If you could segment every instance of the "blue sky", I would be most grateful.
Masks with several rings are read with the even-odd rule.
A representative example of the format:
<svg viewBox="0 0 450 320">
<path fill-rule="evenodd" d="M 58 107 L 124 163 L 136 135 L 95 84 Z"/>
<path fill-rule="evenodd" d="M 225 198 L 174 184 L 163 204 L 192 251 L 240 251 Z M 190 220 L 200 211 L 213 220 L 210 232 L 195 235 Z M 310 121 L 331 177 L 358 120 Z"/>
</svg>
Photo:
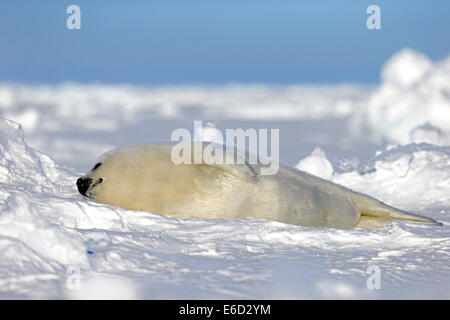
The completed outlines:
<svg viewBox="0 0 450 320">
<path fill-rule="evenodd" d="M 215 84 L 234 82 L 255 83 L 325 83 L 356 82 L 369 84 L 378 83 L 381 65 L 394 53 L 405 46 L 421 51 L 435 60 L 442 59 L 450 53 L 450 1 L 363 1 L 219 0 L 202 0 L 116 1 L 112 0 L 40 1 L 2 0 L 0 4 L 0 81 L 35 83 L 55 83 L 65 81 L 148 84 L 190 84 L 194 83 Z M 81 30 L 67 30 L 66 25 L 66 7 L 76 3 L 81 9 Z M 366 7 L 376 3 L 381 9 L 381 30 L 367 30 L 366 25 Z"/>
</svg>

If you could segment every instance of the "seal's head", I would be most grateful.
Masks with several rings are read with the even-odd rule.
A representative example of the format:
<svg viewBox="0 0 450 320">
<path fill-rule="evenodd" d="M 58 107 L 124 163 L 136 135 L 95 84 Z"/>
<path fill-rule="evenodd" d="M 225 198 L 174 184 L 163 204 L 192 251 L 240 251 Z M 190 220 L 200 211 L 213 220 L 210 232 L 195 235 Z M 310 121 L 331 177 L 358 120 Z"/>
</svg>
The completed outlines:
<svg viewBox="0 0 450 320">
<path fill-rule="evenodd" d="M 77 180 L 76 184 L 79 192 L 80 192 L 80 194 L 88 198 L 93 198 L 92 190 L 98 185 L 102 183 L 103 182 L 103 178 L 99 178 L 94 181 L 92 177 L 85 175 Z M 91 173 L 100 167 L 102 164 L 101 162 L 97 162 L 97 163 L 94 167 L 90 172 Z"/>
<path fill-rule="evenodd" d="M 154 170 L 158 171 L 158 166 L 147 157 L 147 148 L 143 148 L 138 146 L 132 146 L 112 150 L 99 157 L 90 171 L 76 181 L 76 183 L 79 193 L 86 198 L 101 203 L 130 208 L 137 206 L 141 203 L 135 199 L 147 199 L 147 194 L 153 194 L 154 190 L 148 188 L 158 189 L 158 185 L 154 185 L 147 181 L 153 181 L 151 175 Z"/>
<path fill-rule="evenodd" d="M 107 175 L 104 169 L 112 164 L 110 160 L 114 152 L 108 152 L 101 156 L 96 162 L 92 169 L 86 174 L 78 179 L 76 183 L 79 193 L 85 197 L 96 201 L 96 195 L 98 190 L 102 184 L 105 180 Z"/>
</svg>

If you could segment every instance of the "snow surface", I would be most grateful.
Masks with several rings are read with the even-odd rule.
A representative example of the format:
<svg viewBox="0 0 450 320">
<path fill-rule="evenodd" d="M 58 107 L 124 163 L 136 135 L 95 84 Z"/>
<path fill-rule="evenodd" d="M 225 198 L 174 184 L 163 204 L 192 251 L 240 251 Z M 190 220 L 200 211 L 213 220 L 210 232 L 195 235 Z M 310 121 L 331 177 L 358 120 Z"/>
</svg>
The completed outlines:
<svg viewBox="0 0 450 320">
<path fill-rule="evenodd" d="M 381 298 L 450 298 L 450 99 L 450 58 L 436 63 L 417 52 L 403 50 L 388 61 L 382 71 L 382 81 L 379 87 L 367 88 L 354 85 L 324 86 L 269 86 L 265 85 L 187 86 L 146 88 L 127 85 L 77 84 L 44 85 L 0 84 L 0 117 L 14 119 L 0 121 L 0 298 L 156 298 L 244 298 L 336 298 L 340 299 Z M 296 226 L 258 219 L 206 220 L 164 216 L 153 213 L 127 210 L 87 201 L 77 193 L 75 182 L 103 151 L 121 145 L 168 140 L 172 129 L 190 124 L 192 119 L 221 119 L 272 122 L 282 128 L 291 128 L 290 135 L 280 142 L 311 141 L 323 147 L 312 148 L 302 159 L 298 147 L 288 149 L 298 168 L 375 197 L 399 208 L 426 215 L 444 223 L 442 227 L 396 221 L 376 230 L 343 230 Z M 204 122 L 205 131 L 194 139 L 215 140 L 218 133 L 213 122 Z M 372 141 L 377 141 L 379 151 L 366 161 L 359 156 Z M 369 290 L 373 267 L 380 272 L 380 289 Z M 329 152 L 331 144 L 337 151 L 347 152 L 348 158 Z M 318 123 L 321 130 L 312 132 L 309 123 Z"/>
<path fill-rule="evenodd" d="M 358 190 L 389 199 L 391 203 L 426 214 L 445 223 L 443 227 L 410 224 L 396 221 L 378 230 L 339 230 L 296 226 L 255 219 L 223 220 L 206 220 L 164 216 L 146 212 L 132 211 L 86 201 L 80 197 L 74 184 L 80 173 L 57 164 L 49 157 L 27 146 L 19 124 L 3 119 L 0 123 L 1 204 L 0 211 L 0 297 L 7 298 L 450 298 L 450 220 L 448 215 L 450 178 L 450 148 L 422 144 L 395 148 L 377 156 L 371 169 L 363 174 L 357 171 L 333 174 L 333 180 Z M 380 290 L 369 290 L 366 284 L 370 265 L 381 269 Z M 70 286 L 71 268 L 80 268 L 81 287 L 75 290 Z M 315 151 L 311 157 L 321 158 L 320 165 L 329 162 L 323 153 Z"/>
</svg>

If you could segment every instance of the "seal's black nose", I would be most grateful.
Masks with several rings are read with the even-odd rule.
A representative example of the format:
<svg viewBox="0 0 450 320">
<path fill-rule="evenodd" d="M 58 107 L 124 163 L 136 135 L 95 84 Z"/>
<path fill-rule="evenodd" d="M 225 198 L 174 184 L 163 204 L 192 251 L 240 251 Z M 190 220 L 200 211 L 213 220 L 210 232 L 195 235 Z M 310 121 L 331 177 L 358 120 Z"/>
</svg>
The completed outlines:
<svg viewBox="0 0 450 320">
<path fill-rule="evenodd" d="M 90 178 L 79 178 L 77 181 L 77 186 L 80 193 L 85 196 L 86 194 L 86 192 L 92 182 L 92 179 Z"/>
</svg>

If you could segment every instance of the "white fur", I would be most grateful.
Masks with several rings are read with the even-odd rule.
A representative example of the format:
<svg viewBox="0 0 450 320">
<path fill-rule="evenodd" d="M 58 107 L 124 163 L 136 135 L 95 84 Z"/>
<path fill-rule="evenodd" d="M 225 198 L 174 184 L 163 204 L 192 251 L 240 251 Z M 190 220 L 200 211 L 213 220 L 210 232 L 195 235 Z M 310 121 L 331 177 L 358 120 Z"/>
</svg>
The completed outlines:
<svg viewBox="0 0 450 320">
<path fill-rule="evenodd" d="M 171 160 L 172 144 L 133 146 L 114 150 L 101 156 L 98 161 L 102 163 L 100 167 L 86 174 L 83 178 L 91 178 L 93 182 L 86 195 L 95 201 L 130 209 L 150 211 L 156 213 L 208 219 L 254 217 L 301 225 L 342 228 L 365 227 L 378 227 L 393 218 L 430 223 L 436 223 L 432 219 L 410 214 L 388 206 L 377 200 L 300 171 L 281 166 L 277 175 L 258 175 L 256 179 L 248 179 L 249 172 L 253 174 L 256 170 L 245 165 L 227 165 L 187 164 L 175 165 Z M 101 177 L 103 182 L 95 185 Z"/>
</svg>

